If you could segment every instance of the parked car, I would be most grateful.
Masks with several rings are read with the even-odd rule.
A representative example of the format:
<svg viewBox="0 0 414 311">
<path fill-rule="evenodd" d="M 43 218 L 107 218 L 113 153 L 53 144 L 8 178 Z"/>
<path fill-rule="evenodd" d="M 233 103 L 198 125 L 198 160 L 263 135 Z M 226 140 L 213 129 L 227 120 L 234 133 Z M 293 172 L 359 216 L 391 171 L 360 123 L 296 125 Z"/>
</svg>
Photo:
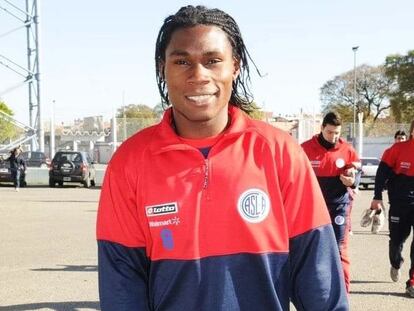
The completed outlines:
<svg viewBox="0 0 414 311">
<path fill-rule="evenodd" d="M 0 158 L 0 183 L 13 183 L 14 181 L 12 177 L 10 166 L 10 162 L 8 160 L 8 156 L 1 155 Z M 23 170 L 20 176 L 20 186 L 24 188 L 27 184 L 25 179 L 26 175 L 24 171 Z"/>
<path fill-rule="evenodd" d="M 361 186 L 365 189 L 367 189 L 369 185 L 374 185 L 375 183 L 375 178 L 376 174 L 380 161 L 378 158 L 372 157 L 362 157 L 361 160 L 361 168 L 362 170 L 361 175 L 360 186 Z"/>
<path fill-rule="evenodd" d="M 56 183 L 60 186 L 67 182 L 74 183 L 82 183 L 87 189 L 91 186 L 95 186 L 95 170 L 94 163 L 90 157 L 86 152 L 70 151 L 58 151 L 55 155 L 52 161 L 49 173 L 49 187 L 55 187 Z"/>
<path fill-rule="evenodd" d="M 25 161 L 27 166 L 30 167 L 37 167 L 46 168 L 50 166 L 51 162 L 49 158 L 43 152 L 33 151 L 25 151 L 27 152 L 22 152 L 22 156 Z"/>
</svg>

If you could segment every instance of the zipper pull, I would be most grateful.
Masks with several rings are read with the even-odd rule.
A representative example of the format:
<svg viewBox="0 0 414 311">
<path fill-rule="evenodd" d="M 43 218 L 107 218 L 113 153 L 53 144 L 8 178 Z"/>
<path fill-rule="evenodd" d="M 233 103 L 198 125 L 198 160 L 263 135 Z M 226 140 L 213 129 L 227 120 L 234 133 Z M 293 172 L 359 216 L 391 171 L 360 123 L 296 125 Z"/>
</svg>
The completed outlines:
<svg viewBox="0 0 414 311">
<path fill-rule="evenodd" d="M 205 165 L 204 170 L 204 178 L 203 189 L 206 189 L 208 185 L 209 173 L 208 159 L 205 159 L 204 161 Z"/>
</svg>

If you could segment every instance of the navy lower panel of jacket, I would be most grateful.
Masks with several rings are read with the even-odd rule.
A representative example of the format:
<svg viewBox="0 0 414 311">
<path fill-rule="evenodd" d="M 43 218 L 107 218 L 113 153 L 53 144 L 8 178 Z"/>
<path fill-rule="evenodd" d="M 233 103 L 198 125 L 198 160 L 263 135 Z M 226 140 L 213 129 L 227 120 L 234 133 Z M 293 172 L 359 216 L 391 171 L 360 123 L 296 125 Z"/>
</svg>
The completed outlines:
<svg viewBox="0 0 414 311">
<path fill-rule="evenodd" d="M 349 203 L 350 200 L 348 190 L 346 186 L 342 182 L 338 176 L 326 177 L 317 176 L 318 181 L 324 197 L 326 204 L 343 204 Z"/>
<path fill-rule="evenodd" d="M 290 253 L 278 253 L 256 254 L 244 253 L 210 257 L 194 260 L 163 260 L 151 261 L 146 257 L 144 248 L 129 248 L 116 243 L 105 241 L 98 241 L 99 273 L 99 280 L 101 307 L 103 311 L 145 310 L 170 311 L 195 310 L 202 311 L 237 311 L 241 310 L 254 311 L 288 310 L 290 298 L 298 310 L 348 310 L 348 303 L 344 288 L 344 282 L 342 278 L 342 271 L 333 237 L 332 227 L 328 225 L 311 231 L 290 240 Z"/>
</svg>

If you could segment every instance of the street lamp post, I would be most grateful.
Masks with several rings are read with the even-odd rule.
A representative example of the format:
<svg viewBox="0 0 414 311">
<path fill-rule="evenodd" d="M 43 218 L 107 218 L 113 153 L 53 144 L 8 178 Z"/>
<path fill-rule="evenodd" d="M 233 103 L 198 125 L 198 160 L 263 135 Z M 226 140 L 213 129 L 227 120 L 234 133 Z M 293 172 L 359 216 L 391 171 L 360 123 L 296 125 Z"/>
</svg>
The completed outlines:
<svg viewBox="0 0 414 311">
<path fill-rule="evenodd" d="M 353 46 L 352 49 L 354 53 L 354 85 L 353 104 L 353 136 L 352 134 L 353 139 L 353 143 L 355 142 L 356 134 L 356 103 L 357 99 L 356 82 L 356 53 L 359 47 L 360 46 Z"/>
</svg>

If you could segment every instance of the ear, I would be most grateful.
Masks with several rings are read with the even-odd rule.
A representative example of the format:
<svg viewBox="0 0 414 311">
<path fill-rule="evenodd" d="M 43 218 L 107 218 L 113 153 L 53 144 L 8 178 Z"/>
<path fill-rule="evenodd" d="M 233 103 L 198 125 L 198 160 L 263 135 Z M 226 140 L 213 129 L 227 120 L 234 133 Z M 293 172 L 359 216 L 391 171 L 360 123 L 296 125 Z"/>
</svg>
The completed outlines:
<svg viewBox="0 0 414 311">
<path fill-rule="evenodd" d="M 238 77 L 240 73 L 240 60 L 236 58 L 234 58 L 233 61 L 234 70 L 233 73 L 233 81 L 235 81 Z"/>
<path fill-rule="evenodd" d="M 161 60 L 160 61 L 158 65 L 158 72 L 161 80 L 165 80 L 165 71 L 164 73 L 165 66 L 165 62 Z"/>
</svg>

